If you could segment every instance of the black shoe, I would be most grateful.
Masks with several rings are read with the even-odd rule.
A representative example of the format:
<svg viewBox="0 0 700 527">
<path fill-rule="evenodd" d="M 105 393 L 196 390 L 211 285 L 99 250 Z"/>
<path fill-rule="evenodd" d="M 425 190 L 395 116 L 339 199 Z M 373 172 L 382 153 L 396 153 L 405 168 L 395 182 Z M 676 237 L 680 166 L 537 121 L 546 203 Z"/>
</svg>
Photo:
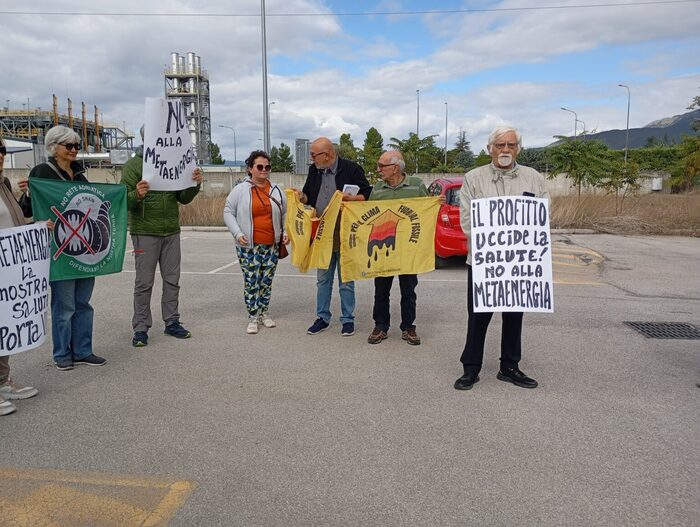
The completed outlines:
<svg viewBox="0 0 700 527">
<path fill-rule="evenodd" d="M 454 382 L 454 388 L 458 390 L 470 390 L 475 383 L 479 382 L 480 378 L 479 378 L 478 374 L 470 373 L 466 373 Z"/>
<path fill-rule="evenodd" d="M 73 364 L 80 364 L 94 366 L 103 366 L 107 361 L 103 358 L 92 354 L 80 359 L 76 359 Z"/>
<path fill-rule="evenodd" d="M 506 382 L 510 382 L 520 387 L 533 389 L 537 387 L 538 385 L 537 381 L 529 377 L 517 368 L 506 368 L 500 370 L 497 376 L 498 379 Z"/>
<path fill-rule="evenodd" d="M 180 322 L 177 320 L 167 325 L 164 331 L 164 334 L 169 335 L 175 337 L 179 339 L 186 339 L 191 337 L 191 333 L 182 326 Z"/>
<path fill-rule="evenodd" d="M 66 371 L 71 370 L 74 368 L 74 364 L 72 360 L 70 359 L 63 359 L 55 362 L 56 368 L 61 371 Z"/>
<path fill-rule="evenodd" d="M 147 332 L 141 331 L 136 331 L 132 339 L 132 346 L 137 347 L 142 347 L 147 346 L 148 342 L 148 336 Z"/>
<path fill-rule="evenodd" d="M 321 318 L 317 318 L 312 326 L 307 329 L 307 334 L 311 335 L 315 335 L 325 330 L 329 327 L 329 323 L 325 321 Z"/>
<path fill-rule="evenodd" d="M 354 323 L 353 322 L 349 322 L 347 323 L 343 323 L 342 326 L 341 335 L 344 336 L 350 336 L 354 335 L 355 331 Z"/>
</svg>

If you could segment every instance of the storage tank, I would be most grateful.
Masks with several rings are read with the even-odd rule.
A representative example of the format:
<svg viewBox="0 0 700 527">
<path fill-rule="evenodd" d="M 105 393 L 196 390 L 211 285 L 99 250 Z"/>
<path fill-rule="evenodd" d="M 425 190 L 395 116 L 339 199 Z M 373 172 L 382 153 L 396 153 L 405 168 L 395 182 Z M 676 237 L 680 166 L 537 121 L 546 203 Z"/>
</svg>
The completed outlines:
<svg viewBox="0 0 700 527">
<path fill-rule="evenodd" d="M 171 55 L 171 73 L 176 74 L 178 73 L 179 61 L 179 54 L 176 52 L 172 52 Z"/>
<path fill-rule="evenodd" d="M 192 52 L 187 52 L 187 57 L 186 62 L 187 68 L 186 73 L 189 74 L 194 74 L 195 72 L 195 54 Z"/>
<path fill-rule="evenodd" d="M 174 51 L 171 55 L 170 74 L 177 74 L 179 65 L 179 54 Z M 179 79 L 173 78 L 171 83 L 172 87 L 172 92 L 177 93 L 179 90 Z"/>
<path fill-rule="evenodd" d="M 172 71 L 166 68 L 165 77 L 165 90 L 166 98 L 181 99 L 185 109 L 187 124 L 187 130 L 192 140 L 196 152 L 198 163 L 210 163 L 211 156 L 209 147 L 211 143 L 211 122 L 209 92 L 209 80 L 202 66 L 201 57 L 194 52 L 171 52 L 170 61 Z"/>
</svg>

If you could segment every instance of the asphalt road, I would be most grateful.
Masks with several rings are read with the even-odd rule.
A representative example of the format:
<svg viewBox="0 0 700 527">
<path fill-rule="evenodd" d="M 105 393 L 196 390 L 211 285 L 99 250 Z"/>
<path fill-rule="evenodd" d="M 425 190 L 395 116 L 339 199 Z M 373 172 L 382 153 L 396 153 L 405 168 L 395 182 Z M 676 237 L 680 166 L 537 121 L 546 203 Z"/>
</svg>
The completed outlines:
<svg viewBox="0 0 700 527">
<path fill-rule="evenodd" d="M 697 238 L 555 235 L 555 314 L 525 315 L 522 369 L 540 382 L 539 389 L 527 390 L 496 380 L 501 320 L 493 318 L 481 380 L 469 393 L 451 388 L 462 369 L 458 361 L 465 339 L 466 272 L 462 261 L 419 278 L 417 329 L 424 342 L 416 348 L 402 341 L 397 326 L 381 344 L 370 346 L 372 283 L 357 282 L 356 335 L 342 338 L 337 317 L 328 331 L 314 337 L 305 334 L 315 317 L 315 274 L 301 275 L 285 259 L 274 282 L 271 314 L 279 326 L 247 336 L 240 272 L 228 233 L 183 231 L 182 321 L 194 337 L 181 341 L 162 335 L 162 322 L 154 326 L 148 348 L 130 347 L 133 258 L 127 254 L 124 273 L 98 278 L 95 293 L 95 352 L 110 361 L 103 367 L 82 366 L 65 373 L 53 368 L 49 344 L 10 359 L 15 379 L 40 388 L 39 397 L 17 402 L 18 412 L 0 419 L 0 525 L 131 525 L 218 526 L 397 525 L 696 526 L 700 515 L 700 387 L 700 347 L 697 340 L 650 340 L 624 325 L 624 321 L 700 323 L 700 242 Z M 398 326 L 398 287 L 392 313 Z M 159 320 L 159 305 L 154 301 L 154 319 Z"/>
</svg>

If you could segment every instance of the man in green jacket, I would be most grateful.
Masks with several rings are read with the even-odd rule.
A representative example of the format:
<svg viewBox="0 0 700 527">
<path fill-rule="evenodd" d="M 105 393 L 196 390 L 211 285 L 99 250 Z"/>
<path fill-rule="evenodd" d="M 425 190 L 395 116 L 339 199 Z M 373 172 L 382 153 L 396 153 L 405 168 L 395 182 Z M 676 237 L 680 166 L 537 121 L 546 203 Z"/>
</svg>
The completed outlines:
<svg viewBox="0 0 700 527">
<path fill-rule="evenodd" d="M 121 183 L 127 187 L 127 204 L 129 212 L 129 222 L 135 258 L 134 312 L 132 322 L 134 333 L 132 345 L 136 347 L 146 346 L 148 342 L 148 331 L 152 324 L 150 303 L 155 274 L 156 265 L 160 265 L 160 271 L 162 279 L 162 296 L 161 303 L 162 317 L 165 323 L 165 334 L 183 339 L 191 337 L 191 333 L 181 325 L 178 312 L 181 254 L 180 245 L 179 204 L 189 204 L 201 190 L 202 174 L 200 167 L 194 170 L 193 178 L 197 185 L 180 191 L 149 191 L 149 184 L 142 179 L 143 147 L 138 147 L 135 156 L 123 166 Z M 140 133 L 143 139 L 143 126 Z"/>
</svg>

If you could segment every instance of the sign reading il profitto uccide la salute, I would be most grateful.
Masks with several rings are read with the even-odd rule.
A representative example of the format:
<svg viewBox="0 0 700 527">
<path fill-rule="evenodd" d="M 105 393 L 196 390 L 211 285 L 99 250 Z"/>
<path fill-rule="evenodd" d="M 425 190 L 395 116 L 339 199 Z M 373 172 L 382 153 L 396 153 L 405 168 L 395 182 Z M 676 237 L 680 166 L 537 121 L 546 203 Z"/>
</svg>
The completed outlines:
<svg viewBox="0 0 700 527">
<path fill-rule="evenodd" d="M 179 99 L 146 98 L 145 113 L 143 166 L 142 179 L 148 182 L 150 190 L 165 191 L 175 191 L 185 189 L 196 185 L 191 175 L 196 167 L 196 157 L 187 124 L 185 107 Z"/>
<path fill-rule="evenodd" d="M 477 199 L 471 201 L 471 241 L 473 292 L 474 312 L 524 311 L 531 312 L 553 312 L 553 297 L 549 208 L 547 199 L 524 196 L 511 196 Z"/>
</svg>

